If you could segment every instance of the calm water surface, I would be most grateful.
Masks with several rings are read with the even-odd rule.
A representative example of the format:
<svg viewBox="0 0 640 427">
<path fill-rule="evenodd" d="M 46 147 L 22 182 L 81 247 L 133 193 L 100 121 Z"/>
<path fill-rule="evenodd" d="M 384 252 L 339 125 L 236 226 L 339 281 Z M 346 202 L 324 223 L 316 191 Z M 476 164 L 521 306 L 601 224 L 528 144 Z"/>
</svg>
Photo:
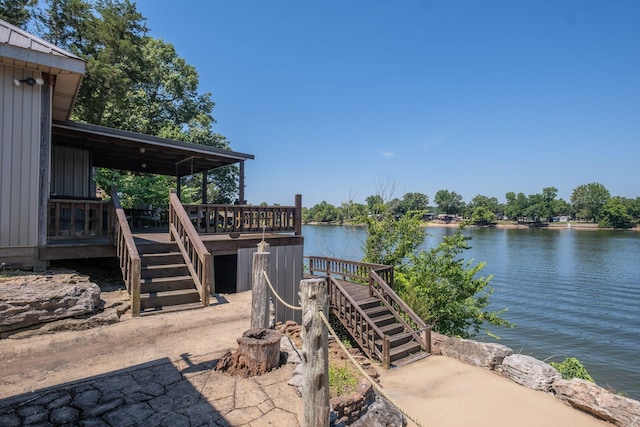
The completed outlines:
<svg viewBox="0 0 640 427">
<path fill-rule="evenodd" d="M 499 342 L 510 347 L 517 353 L 527 354 L 545 361 L 561 361 L 568 356 L 580 359 L 599 385 L 612 388 L 634 399 L 640 399 L 640 233 L 624 231 L 590 231 L 570 229 L 467 229 L 464 233 L 472 237 L 471 248 L 463 254 L 463 258 L 486 262 L 482 275 L 494 275 L 491 284 L 495 292 L 491 297 L 492 309 L 509 308 L 504 317 L 518 326 L 512 329 L 498 328 L 492 331 L 501 337 Z M 360 260 L 365 236 L 363 230 L 337 226 L 303 226 L 305 241 L 305 254 Z M 455 233 L 455 228 L 428 228 L 424 247 L 436 246 L 445 235 Z M 485 335 L 480 335 L 474 339 L 492 342 L 496 340 Z"/>
</svg>

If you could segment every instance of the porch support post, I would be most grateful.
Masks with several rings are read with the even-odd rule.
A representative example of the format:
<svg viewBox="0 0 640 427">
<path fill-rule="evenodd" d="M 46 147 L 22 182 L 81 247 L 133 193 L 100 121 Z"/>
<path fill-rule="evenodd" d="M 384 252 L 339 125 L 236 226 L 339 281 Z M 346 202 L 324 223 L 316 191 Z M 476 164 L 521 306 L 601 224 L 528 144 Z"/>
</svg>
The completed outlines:
<svg viewBox="0 0 640 427">
<path fill-rule="evenodd" d="M 240 161 L 239 168 L 239 204 L 243 205 L 246 204 L 244 189 L 245 189 L 245 163 L 244 161 Z"/>
<path fill-rule="evenodd" d="M 40 192 L 38 202 L 38 234 L 37 238 L 38 246 L 40 248 L 45 247 L 47 242 L 48 204 L 50 189 L 50 170 L 51 136 L 51 99 L 52 87 L 54 83 L 54 77 L 48 74 L 43 73 L 41 77 L 45 80 L 45 84 L 40 87 L 41 95 L 40 148 L 39 157 L 39 186 Z M 33 265 L 34 263 L 34 270 L 44 270 L 46 267 L 39 257 L 39 248 L 34 254 Z"/>
<path fill-rule="evenodd" d="M 295 231 L 295 235 L 302 235 L 302 194 L 295 194 L 295 212 L 294 221 Z"/>
<path fill-rule="evenodd" d="M 208 204 L 207 197 L 208 177 L 208 170 L 207 172 L 206 170 L 202 172 L 202 181 L 201 185 L 202 193 L 202 204 Z"/>
<path fill-rule="evenodd" d="M 178 176 L 176 178 L 176 193 L 178 197 L 178 199 L 181 199 L 181 178 L 182 177 Z"/>
</svg>

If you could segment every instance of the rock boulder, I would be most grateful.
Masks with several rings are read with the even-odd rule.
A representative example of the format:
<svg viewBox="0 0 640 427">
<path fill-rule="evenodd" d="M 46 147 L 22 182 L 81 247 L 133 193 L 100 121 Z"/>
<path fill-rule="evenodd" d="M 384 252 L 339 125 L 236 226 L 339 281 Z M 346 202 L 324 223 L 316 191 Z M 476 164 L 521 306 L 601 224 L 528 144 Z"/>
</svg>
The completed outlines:
<svg viewBox="0 0 640 427">
<path fill-rule="evenodd" d="M 528 388 L 541 391 L 550 391 L 553 383 L 561 377 L 560 373 L 550 365 L 530 356 L 521 354 L 514 354 L 505 357 L 502 363 L 496 370 L 513 381 Z"/>
<path fill-rule="evenodd" d="M 432 333 L 432 354 L 445 356 L 457 359 L 469 364 L 490 369 L 494 369 L 501 364 L 504 358 L 514 353 L 510 348 L 499 344 L 478 342 L 476 341 L 449 337 L 433 332 Z"/>
<path fill-rule="evenodd" d="M 63 319 L 75 318 L 98 312 L 101 307 L 100 288 L 86 276 L 71 272 L 54 274 L 36 275 L 27 274 L 2 278 L 0 282 L 0 333 L 26 328 Z"/>
<path fill-rule="evenodd" d="M 602 388 L 596 384 L 580 379 L 574 379 L 570 380 L 558 379 L 553 384 L 553 389 L 556 393 L 556 397 L 574 407 L 582 410 L 612 423 L 618 426 L 630 427 L 640 425 L 640 402 L 611 392 Z"/>
</svg>

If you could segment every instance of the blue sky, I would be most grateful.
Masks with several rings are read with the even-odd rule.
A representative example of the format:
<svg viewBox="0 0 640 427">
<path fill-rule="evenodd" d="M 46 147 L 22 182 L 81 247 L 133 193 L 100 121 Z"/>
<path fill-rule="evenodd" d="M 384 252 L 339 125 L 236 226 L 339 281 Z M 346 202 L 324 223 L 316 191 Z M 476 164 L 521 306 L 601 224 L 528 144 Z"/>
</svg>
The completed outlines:
<svg viewBox="0 0 640 427">
<path fill-rule="evenodd" d="M 454 191 L 468 201 L 479 193 L 503 201 L 506 192 L 541 193 L 543 188 L 553 186 L 567 202 L 575 186 L 599 181 L 615 196 L 640 197 L 640 2 L 635 0 L 437 1 L 363 1 L 237 0 L 213 1 L 137 0 L 138 9 L 146 18 L 151 35 L 173 44 L 179 55 L 199 71 L 201 92 L 211 92 L 215 103 L 216 131 L 229 138 L 233 150 L 256 155 L 246 166 L 246 197 L 249 203 L 293 204 L 295 193 L 303 194 L 303 204 L 309 207 L 324 200 L 337 206 L 350 199 L 362 203 L 367 196 L 394 189 L 398 198 L 407 192 L 422 192 L 432 200 L 439 189 Z"/>
</svg>

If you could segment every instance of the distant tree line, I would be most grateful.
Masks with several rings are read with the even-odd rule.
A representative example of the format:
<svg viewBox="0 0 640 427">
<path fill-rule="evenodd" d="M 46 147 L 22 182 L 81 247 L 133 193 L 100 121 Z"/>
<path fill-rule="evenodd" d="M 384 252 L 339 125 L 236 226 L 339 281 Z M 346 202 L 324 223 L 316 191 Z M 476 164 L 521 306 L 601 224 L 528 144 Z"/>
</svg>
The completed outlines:
<svg viewBox="0 0 640 427">
<path fill-rule="evenodd" d="M 372 195 L 366 198 L 364 204 L 350 200 L 336 207 L 325 201 L 310 208 L 303 208 L 303 222 L 339 223 L 354 223 L 365 217 L 375 217 L 381 215 L 383 208 L 390 209 L 395 218 L 399 218 L 411 212 L 421 214 L 424 220 L 431 219 L 433 214 L 443 214 L 464 219 L 479 226 L 495 223 L 500 220 L 519 221 L 533 223 L 541 223 L 552 222 L 563 216 L 570 220 L 592 222 L 604 228 L 632 228 L 640 221 L 640 196 L 633 199 L 611 195 L 604 185 L 594 182 L 577 186 L 573 189 L 569 202 L 557 197 L 558 190 L 554 187 L 543 188 L 541 193 L 526 195 L 522 193 L 509 192 L 505 194 L 506 203 L 500 203 L 497 198 L 478 194 L 467 203 L 462 196 L 454 191 L 440 190 L 436 192 L 432 206 L 428 196 L 422 193 L 407 193 L 401 198 L 393 198 L 385 202 L 382 195 Z"/>
</svg>

